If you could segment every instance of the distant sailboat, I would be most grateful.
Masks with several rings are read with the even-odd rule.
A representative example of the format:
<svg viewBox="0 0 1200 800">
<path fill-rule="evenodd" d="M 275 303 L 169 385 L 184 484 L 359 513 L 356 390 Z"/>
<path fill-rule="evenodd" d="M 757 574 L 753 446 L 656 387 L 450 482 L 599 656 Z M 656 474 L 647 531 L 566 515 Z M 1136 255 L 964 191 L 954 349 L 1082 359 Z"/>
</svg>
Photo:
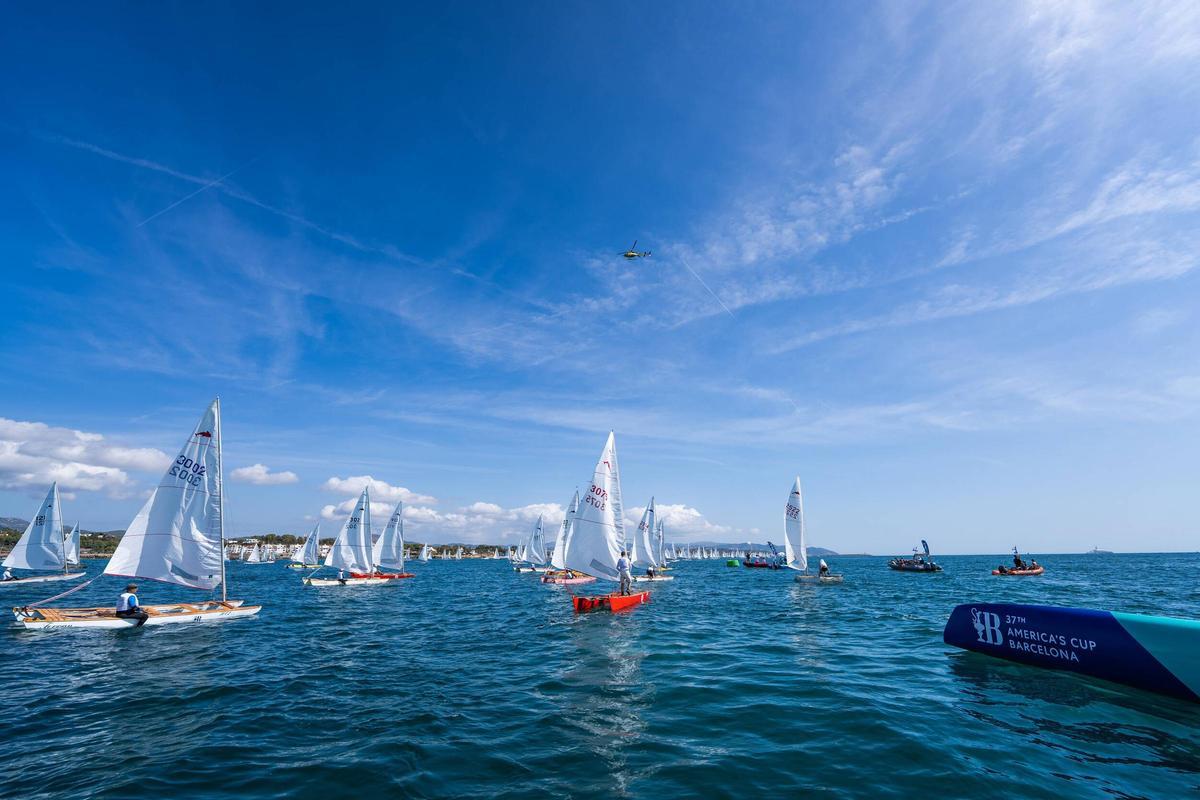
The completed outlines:
<svg viewBox="0 0 1200 800">
<path fill-rule="evenodd" d="M 513 568 L 519 573 L 543 573 L 547 571 L 546 564 L 548 560 L 545 550 L 543 516 L 539 515 L 529 539 L 525 541 L 520 552 L 519 558 Z"/>
<path fill-rule="evenodd" d="M 653 497 L 651 497 L 632 539 L 628 551 L 632 568 L 642 568 L 647 572 L 632 577 L 633 582 L 659 582 L 675 580 L 673 576 L 658 574 L 657 570 L 662 564 L 656 559 L 655 532 L 658 528 L 657 514 Z"/>
<path fill-rule="evenodd" d="M 369 488 L 365 486 L 359 499 L 340 531 L 322 565 L 338 570 L 337 578 L 316 578 L 315 573 L 305 578 L 304 584 L 315 587 L 385 585 L 393 583 L 390 579 L 376 574 L 370 510 Z"/>
<path fill-rule="evenodd" d="M 574 528 L 566 553 L 566 568 L 598 578 L 616 582 L 620 578 L 616 567 L 625 537 L 618 462 L 614 436 L 611 432 L 594 471 L 593 478 L 575 517 Z M 605 609 L 617 611 L 636 606 L 649 599 L 649 591 L 627 595 L 613 594 L 592 597 L 574 596 L 573 603 L 575 611 L 580 612 Z"/>
<path fill-rule="evenodd" d="M 784 537 L 786 566 L 801 573 L 795 576 L 795 581 L 824 584 L 840 583 L 844 580 L 842 575 L 829 573 L 823 558 L 820 562 L 820 570 L 817 575 L 809 575 L 805 523 L 800 479 L 797 475 L 789 495 L 785 509 L 785 522 Z"/>
<path fill-rule="evenodd" d="M 140 606 L 149 616 L 144 626 L 219 620 L 257 614 L 262 606 L 245 606 L 241 600 L 227 600 L 224 552 L 224 516 L 220 401 L 214 399 L 161 481 L 127 529 L 102 574 L 164 582 L 205 591 L 221 588 L 221 599 L 189 603 Z M 13 610 L 18 623 L 27 628 L 127 628 L 138 624 L 136 619 L 117 617 L 113 606 L 98 608 L 25 608 Z"/>
<path fill-rule="evenodd" d="M 55 571 L 57 574 L 37 575 L 0 581 L 0 587 L 77 579 L 85 576 L 83 572 L 72 573 L 68 571 L 69 563 L 67 556 L 68 545 L 63 533 L 58 487 L 56 481 L 50 488 L 37 513 L 3 562 L 4 568 L 37 571 Z"/>
<path fill-rule="evenodd" d="M 431 556 L 429 544 L 423 544 L 418 557 L 418 560 L 422 562 L 428 562 Z"/>
<path fill-rule="evenodd" d="M 71 532 L 65 537 L 64 544 L 65 549 L 64 556 L 65 561 L 68 567 L 78 567 L 81 563 L 80 549 L 81 549 L 81 534 L 79 525 L 77 522 Z"/>
<path fill-rule="evenodd" d="M 571 570 L 566 568 L 566 556 L 574 530 L 574 519 L 580 506 L 579 492 L 576 490 L 560 528 L 560 532 L 551 555 L 551 568 L 542 576 L 542 582 L 547 584 L 566 585 L 576 585 L 595 582 L 595 577 Z"/>
<path fill-rule="evenodd" d="M 312 530 L 293 558 L 293 562 L 287 566 L 294 569 L 318 569 L 321 565 L 319 553 L 319 538 L 320 524 L 317 523 Z"/>
</svg>

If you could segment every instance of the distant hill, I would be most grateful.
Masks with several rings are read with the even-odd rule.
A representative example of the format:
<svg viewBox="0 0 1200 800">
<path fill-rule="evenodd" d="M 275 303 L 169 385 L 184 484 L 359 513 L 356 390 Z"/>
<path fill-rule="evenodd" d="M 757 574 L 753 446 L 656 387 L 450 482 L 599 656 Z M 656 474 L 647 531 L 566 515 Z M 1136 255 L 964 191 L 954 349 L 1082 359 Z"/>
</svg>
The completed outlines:
<svg viewBox="0 0 1200 800">
<path fill-rule="evenodd" d="M 771 551 L 767 543 L 733 543 L 709 541 L 691 542 L 691 546 L 696 546 L 726 550 L 732 550 L 736 552 L 743 552 L 748 548 L 753 551 L 766 552 Z M 808 546 L 807 551 L 810 556 L 836 556 L 840 554 L 827 548 Z M 781 542 L 774 544 L 782 552 L 783 546 Z M 678 543 L 679 548 L 688 543 Z"/>
<path fill-rule="evenodd" d="M 30 521 L 14 517 L 0 517 L 0 529 L 16 530 L 22 532 L 28 527 Z"/>
</svg>

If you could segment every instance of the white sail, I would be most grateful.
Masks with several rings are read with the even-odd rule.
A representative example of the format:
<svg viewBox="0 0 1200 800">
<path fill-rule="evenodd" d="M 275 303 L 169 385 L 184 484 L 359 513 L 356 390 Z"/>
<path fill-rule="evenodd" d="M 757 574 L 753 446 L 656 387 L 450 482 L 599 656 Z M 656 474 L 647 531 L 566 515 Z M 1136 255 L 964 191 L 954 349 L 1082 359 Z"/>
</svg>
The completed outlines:
<svg viewBox="0 0 1200 800">
<path fill-rule="evenodd" d="M 428 544 L 423 544 L 419 556 L 419 560 L 423 562 L 429 561 L 430 557 L 430 549 Z"/>
<path fill-rule="evenodd" d="M 560 570 L 565 569 L 565 555 L 572 529 L 573 520 L 579 505 L 579 492 L 576 490 L 560 528 L 560 532 L 555 544 L 551 559 L 551 565 L 556 569 Z"/>
<path fill-rule="evenodd" d="M 658 565 L 666 565 L 667 557 L 665 546 L 665 531 L 663 521 L 658 519 L 655 532 L 655 560 Z"/>
<path fill-rule="evenodd" d="M 32 570 L 61 570 L 65 568 L 64 545 L 58 488 L 56 481 L 51 487 L 33 519 L 3 562 L 3 567 Z"/>
<path fill-rule="evenodd" d="M 80 540 L 81 535 L 78 523 L 76 523 L 71 532 L 64 538 L 64 559 L 67 565 L 78 565 L 80 562 Z"/>
<path fill-rule="evenodd" d="M 320 525 L 318 522 L 314 527 L 297 553 L 294 557 L 294 560 L 306 565 L 317 565 L 319 558 L 319 537 Z"/>
<path fill-rule="evenodd" d="M 807 571 L 808 565 L 803 507 L 800 479 L 797 475 L 789 495 L 785 509 L 785 522 L 784 537 L 786 566 L 801 571 Z"/>
<path fill-rule="evenodd" d="M 222 512 L 223 490 L 220 437 L 221 428 L 219 399 L 214 399 L 161 481 L 127 529 L 105 569 L 104 574 L 161 581 L 199 589 L 212 589 L 221 584 L 223 577 L 223 516 Z"/>
<path fill-rule="evenodd" d="M 543 564 L 547 560 L 544 550 L 544 529 L 543 516 L 539 515 L 529 541 L 528 547 L 526 551 L 525 560 L 535 564 Z"/>
<path fill-rule="evenodd" d="M 369 496 L 369 488 L 364 488 L 356 505 L 338 535 L 324 561 L 325 566 L 355 572 L 369 573 L 374 572 Z"/>
<path fill-rule="evenodd" d="M 616 581 L 620 578 L 615 567 L 625 538 L 623 528 L 619 473 L 614 435 L 610 432 L 606 445 L 595 468 L 593 477 L 575 516 L 574 529 L 566 554 L 566 568 L 604 579 Z"/>
<path fill-rule="evenodd" d="M 245 559 L 246 563 L 258 564 L 263 562 L 262 553 L 258 544 L 256 543 Z"/>
<path fill-rule="evenodd" d="M 633 546 L 630 553 L 631 562 L 634 567 L 654 567 L 662 563 L 656 560 L 656 550 L 654 542 L 654 533 L 657 526 L 657 516 L 653 496 L 643 513 L 643 515 L 633 539 Z"/>
<path fill-rule="evenodd" d="M 461 546 L 457 548 L 455 555 L 455 560 L 461 560 L 463 556 L 463 549 Z"/>
<path fill-rule="evenodd" d="M 402 570 L 404 565 L 403 518 L 403 501 L 396 506 L 383 533 L 375 543 L 373 553 L 374 562 L 382 568 Z"/>
</svg>

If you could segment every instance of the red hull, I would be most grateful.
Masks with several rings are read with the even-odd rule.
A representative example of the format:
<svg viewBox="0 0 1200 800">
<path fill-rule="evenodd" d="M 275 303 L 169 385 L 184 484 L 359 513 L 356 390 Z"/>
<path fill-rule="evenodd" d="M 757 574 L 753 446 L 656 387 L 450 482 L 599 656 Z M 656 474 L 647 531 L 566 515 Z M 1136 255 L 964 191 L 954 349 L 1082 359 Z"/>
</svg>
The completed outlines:
<svg viewBox="0 0 1200 800">
<path fill-rule="evenodd" d="M 1005 572 L 1001 572 L 997 570 L 992 570 L 991 575 L 1031 576 L 1041 575 L 1045 572 L 1044 567 L 1040 566 L 1034 569 L 1017 570 L 1010 569 Z"/>
<path fill-rule="evenodd" d="M 581 613 L 600 610 L 608 610 L 614 612 L 628 610 L 650 600 L 650 592 L 641 592 L 628 595 L 612 594 L 592 597 L 578 596 L 573 596 L 573 605 L 576 613 Z"/>
<path fill-rule="evenodd" d="M 412 578 L 415 575 L 411 573 L 366 573 L 350 572 L 351 578 L 373 578 L 396 579 Z"/>
</svg>

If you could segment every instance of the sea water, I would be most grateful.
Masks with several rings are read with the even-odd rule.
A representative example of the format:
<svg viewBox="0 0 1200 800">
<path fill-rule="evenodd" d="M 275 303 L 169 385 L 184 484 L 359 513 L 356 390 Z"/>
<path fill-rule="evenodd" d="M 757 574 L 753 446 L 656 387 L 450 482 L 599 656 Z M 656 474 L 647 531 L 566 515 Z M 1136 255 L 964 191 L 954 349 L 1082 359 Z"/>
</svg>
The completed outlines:
<svg viewBox="0 0 1200 800">
<path fill-rule="evenodd" d="M 1003 557 L 943 557 L 944 574 L 893 573 L 882 558 L 830 558 L 843 585 L 798 585 L 788 572 L 725 567 L 724 561 L 678 562 L 673 582 L 652 585 L 653 601 L 628 614 L 572 614 L 567 587 L 546 587 L 500 560 L 414 562 L 415 578 L 382 588 L 305 588 L 299 572 L 277 565 L 229 565 L 233 596 L 266 606 L 256 619 L 116 632 L 0 632 L 0 665 L 5 682 L 0 796 L 16 798 L 144 798 L 529 797 L 630 798 L 763 796 L 1045 798 L 1180 797 L 1200 794 L 1200 706 L 1077 676 L 1018 665 L 946 647 L 940 633 L 955 603 L 986 601 L 1042 603 L 1196 618 L 1200 615 L 1197 555 L 1042 556 L 1047 575 L 1029 578 L 992 577 L 988 573 Z M 114 602 L 124 580 L 103 577 L 62 603 L 84 605 Z M 62 584 L 0 590 L 7 605 L 37 600 Z M 146 582 L 140 596 L 147 603 L 197 596 Z"/>
</svg>

